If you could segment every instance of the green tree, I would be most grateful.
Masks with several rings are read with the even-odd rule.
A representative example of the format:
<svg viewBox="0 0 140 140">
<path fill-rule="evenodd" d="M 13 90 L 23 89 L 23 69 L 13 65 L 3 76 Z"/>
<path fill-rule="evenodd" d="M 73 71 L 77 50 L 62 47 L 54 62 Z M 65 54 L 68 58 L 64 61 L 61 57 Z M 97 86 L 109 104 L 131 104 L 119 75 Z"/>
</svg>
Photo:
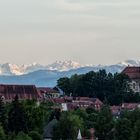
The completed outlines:
<svg viewBox="0 0 140 140">
<path fill-rule="evenodd" d="M 58 124 L 54 129 L 54 140 L 57 139 L 67 140 L 68 139 L 76 139 L 78 134 L 78 132 L 79 128 L 82 132 L 83 128 L 83 121 L 76 115 L 71 114 L 73 113 L 67 112 L 63 112 L 61 116 Z"/>
<path fill-rule="evenodd" d="M 11 105 L 11 108 L 8 114 L 8 131 L 11 132 L 15 132 L 17 134 L 21 131 L 26 132 L 28 131 L 27 124 L 27 117 L 26 112 L 22 104 L 19 102 L 18 97 L 17 95 Z"/>
<path fill-rule="evenodd" d="M 6 105 L 4 105 L 4 103 L 1 97 L 0 100 L 0 123 L 5 130 L 7 127 L 7 118 Z"/>
<path fill-rule="evenodd" d="M 132 136 L 131 140 L 140 140 L 140 120 L 136 121 L 134 128 L 132 132 Z"/>
<path fill-rule="evenodd" d="M 95 130 L 95 133 L 96 137 L 100 140 L 109 140 L 109 137 L 111 137 L 113 129 L 113 118 L 110 110 L 108 106 L 104 106 L 100 111 L 98 115 L 97 114 L 97 119 L 94 126 Z"/>
<path fill-rule="evenodd" d="M 0 125 L 0 140 L 6 140 L 6 136 L 2 127 Z"/>
<path fill-rule="evenodd" d="M 29 135 L 32 139 L 33 140 L 43 140 L 41 135 L 37 132 L 35 131 L 31 131 L 29 134 Z"/>
<path fill-rule="evenodd" d="M 70 82 L 69 78 L 65 77 L 64 78 L 60 78 L 57 82 L 57 86 L 65 92 L 65 94 L 69 95 L 71 91 Z"/>
<path fill-rule="evenodd" d="M 114 131 L 115 135 L 115 140 L 130 140 L 131 136 L 132 129 L 131 128 L 131 123 L 128 119 L 124 118 L 125 119 L 121 119 L 117 120 L 117 122 L 115 126 L 115 133 Z"/>
<path fill-rule="evenodd" d="M 32 140 L 32 138 L 28 136 L 28 135 L 23 132 L 22 132 L 18 133 L 18 134 L 15 138 L 14 140 Z"/>
</svg>

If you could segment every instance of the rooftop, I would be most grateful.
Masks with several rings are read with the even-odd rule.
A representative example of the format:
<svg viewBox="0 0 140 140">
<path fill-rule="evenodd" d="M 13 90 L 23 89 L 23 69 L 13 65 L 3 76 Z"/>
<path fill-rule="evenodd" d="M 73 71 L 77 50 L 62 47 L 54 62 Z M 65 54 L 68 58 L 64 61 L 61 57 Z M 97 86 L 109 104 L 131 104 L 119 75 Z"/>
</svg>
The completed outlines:
<svg viewBox="0 0 140 140">
<path fill-rule="evenodd" d="M 124 74 L 129 75 L 127 76 L 131 79 L 140 79 L 140 67 L 129 67 L 129 66 L 125 68 L 122 72 L 122 74 Z"/>
</svg>

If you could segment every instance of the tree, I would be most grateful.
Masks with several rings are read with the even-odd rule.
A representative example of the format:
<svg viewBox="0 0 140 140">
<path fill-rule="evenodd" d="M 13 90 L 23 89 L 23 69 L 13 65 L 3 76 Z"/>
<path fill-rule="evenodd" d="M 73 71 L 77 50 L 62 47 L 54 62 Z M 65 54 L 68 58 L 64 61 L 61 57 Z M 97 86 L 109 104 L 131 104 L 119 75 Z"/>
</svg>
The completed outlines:
<svg viewBox="0 0 140 140">
<path fill-rule="evenodd" d="M 0 122 L 1 126 L 5 129 L 7 129 L 7 113 L 6 115 L 7 111 L 6 113 L 6 108 L 2 99 L 1 97 L 0 99 Z"/>
<path fill-rule="evenodd" d="M 94 125 L 95 130 L 95 134 L 98 139 L 101 140 L 109 140 L 109 137 L 111 137 L 113 129 L 113 118 L 110 110 L 108 106 L 106 106 L 102 107 L 102 108 L 97 116 L 97 119 Z"/>
<path fill-rule="evenodd" d="M 32 138 L 28 136 L 28 135 L 23 132 L 22 132 L 18 133 L 18 134 L 15 138 L 14 140 L 32 140 Z"/>
<path fill-rule="evenodd" d="M 104 102 L 105 101 L 111 105 L 118 105 L 123 102 L 132 102 L 130 101 L 136 102 L 140 102 L 140 96 L 139 94 L 135 95 L 131 93 L 133 93 L 131 89 L 130 90 L 128 82 L 130 81 L 130 80 L 128 76 L 123 74 L 117 74 L 119 73 L 114 74 L 108 73 L 104 70 L 100 70 L 96 72 L 92 71 L 85 74 L 77 75 L 78 74 L 72 75 L 69 79 L 68 77 L 60 78 L 57 82 L 57 86 L 67 93 L 68 95 L 71 93 L 73 94 L 71 95 L 78 97 L 76 96 L 96 97 L 100 99 L 100 100 Z"/>
<path fill-rule="evenodd" d="M 78 134 L 79 128 L 82 132 L 83 128 L 83 121 L 76 115 L 74 115 L 69 112 L 63 112 L 61 116 L 58 124 L 54 129 L 54 140 L 57 139 L 67 140 L 68 139 L 76 139 Z"/>
<path fill-rule="evenodd" d="M 135 124 L 132 134 L 132 136 L 131 140 L 140 140 L 140 120 L 138 120 Z"/>
<path fill-rule="evenodd" d="M 69 95 L 71 91 L 70 82 L 69 78 L 65 77 L 64 78 L 60 78 L 57 82 L 57 86 L 65 92 L 65 94 Z"/>
<path fill-rule="evenodd" d="M 114 133 L 115 137 L 115 140 L 130 140 L 131 136 L 132 129 L 131 128 L 131 123 L 128 119 L 125 118 L 117 120 L 117 122 L 115 126 L 115 133 L 114 131 L 115 135 Z"/>
<path fill-rule="evenodd" d="M 26 132 L 28 131 L 27 124 L 27 117 L 26 112 L 22 104 L 19 102 L 18 97 L 17 95 L 11 105 L 11 108 L 8 114 L 8 131 L 11 132 L 15 132 L 17 134 L 21 131 Z"/>
<path fill-rule="evenodd" d="M 0 125 L 0 140 L 6 140 L 6 136 L 2 127 Z"/>
<path fill-rule="evenodd" d="M 35 131 L 31 131 L 29 134 L 29 135 L 32 139 L 33 140 L 42 140 L 42 136 L 37 132 Z"/>
</svg>

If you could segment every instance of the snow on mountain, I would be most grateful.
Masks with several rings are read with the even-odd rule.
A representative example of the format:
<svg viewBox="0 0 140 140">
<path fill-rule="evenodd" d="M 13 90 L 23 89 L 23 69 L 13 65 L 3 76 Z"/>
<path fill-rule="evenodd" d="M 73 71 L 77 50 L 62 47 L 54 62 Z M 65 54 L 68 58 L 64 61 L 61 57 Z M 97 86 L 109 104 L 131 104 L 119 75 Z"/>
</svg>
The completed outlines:
<svg viewBox="0 0 140 140">
<path fill-rule="evenodd" d="M 82 67 L 82 65 L 81 65 L 77 62 L 73 61 L 69 60 L 71 61 L 57 61 L 52 64 L 49 65 L 48 64 L 47 69 L 52 70 L 63 71 L 67 71 L 71 69 L 74 69 Z"/>
<path fill-rule="evenodd" d="M 92 65 L 87 65 L 85 66 L 73 61 L 57 61 L 54 63 L 46 66 L 35 63 L 28 65 L 20 65 L 5 63 L 7 64 L 0 64 L 0 84 L 34 84 L 37 86 L 55 86 L 59 78 L 67 76 L 68 77 L 72 76 L 74 74 L 82 74 L 86 73 L 90 71 L 97 71 L 101 69 L 105 69 L 108 73 L 109 72 L 113 73 L 120 72 L 127 66 L 140 66 L 140 61 L 138 60 L 127 60 L 123 62 L 122 62 L 112 65 L 96 65 L 98 66 Z"/>
<path fill-rule="evenodd" d="M 39 64 L 35 63 L 27 65 L 21 65 L 21 66 L 19 65 L 7 63 L 3 64 L 0 65 L 0 75 L 21 75 L 30 73 L 35 71 L 42 70 L 52 70 L 63 71 L 67 71 L 71 69 L 74 69 L 82 67 L 83 66 L 78 63 L 79 62 L 70 61 L 57 61 L 52 64 L 50 64 L 46 66 Z"/>
<path fill-rule="evenodd" d="M 127 60 L 123 62 L 118 63 L 118 65 L 123 66 L 140 66 L 140 60 L 135 60 L 131 59 L 133 60 Z"/>
<path fill-rule="evenodd" d="M 45 69 L 46 69 L 45 66 L 43 66 L 39 64 L 34 63 L 29 65 L 24 65 L 20 66 L 15 64 L 5 63 L 6 64 L 1 64 L 0 67 L 0 75 L 21 75 L 25 74 L 35 71 L 42 69 L 40 70 Z"/>
<path fill-rule="evenodd" d="M 0 74 L 3 75 L 19 75 L 23 74 L 21 70 L 17 65 L 13 64 L 5 63 L 6 64 L 1 64 L 0 67 Z"/>
<path fill-rule="evenodd" d="M 113 73 L 120 72 L 127 66 L 140 66 L 140 61 L 138 60 L 129 60 L 113 65 L 96 65 L 98 66 L 92 65 L 88 65 L 84 66 L 79 64 L 79 63 L 72 61 L 64 61 L 66 62 L 61 61 L 57 61 L 54 63 L 47 66 L 45 66 L 38 64 L 34 63 L 29 65 L 23 65 L 21 66 L 13 64 L 5 63 L 7 64 L 1 64 L 0 67 L 0 84 L 34 84 L 37 86 L 55 86 L 59 78 L 67 76 L 68 77 L 72 76 L 74 74 L 82 74 L 86 73 L 90 71 L 97 71 L 101 69 L 105 69 L 108 73 L 109 72 Z"/>
</svg>

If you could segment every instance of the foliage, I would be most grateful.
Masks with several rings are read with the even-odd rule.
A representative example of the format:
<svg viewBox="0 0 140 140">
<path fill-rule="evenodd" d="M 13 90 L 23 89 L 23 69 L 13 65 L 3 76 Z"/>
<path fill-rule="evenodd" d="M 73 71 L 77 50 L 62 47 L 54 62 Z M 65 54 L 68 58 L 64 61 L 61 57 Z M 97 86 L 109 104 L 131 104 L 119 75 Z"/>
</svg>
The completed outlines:
<svg viewBox="0 0 140 140">
<path fill-rule="evenodd" d="M 117 105 L 123 102 L 140 102 L 140 95 L 138 94 L 131 94 L 133 93 L 131 89 L 129 88 L 128 81 L 130 81 L 130 79 L 126 75 L 115 73 L 117 74 L 106 73 L 106 71 L 105 70 L 101 70 L 97 72 L 94 72 L 92 71 L 85 74 L 79 75 L 76 74 L 72 76 L 69 79 L 68 77 L 60 78 L 57 83 L 57 86 L 64 90 L 67 95 L 68 93 L 68 96 L 71 92 L 73 96 L 82 96 L 95 97 L 99 98 L 102 102 L 106 101 L 111 105 Z"/>
<path fill-rule="evenodd" d="M 137 120 L 134 127 L 133 132 L 132 130 L 132 135 L 131 140 L 140 140 L 140 120 Z"/>
<path fill-rule="evenodd" d="M 27 124 L 27 116 L 24 108 L 22 104 L 20 103 L 19 103 L 17 95 L 12 103 L 11 108 L 8 114 L 8 131 L 11 132 L 15 132 L 17 134 L 21 131 L 26 132 L 28 131 Z"/>
<path fill-rule="evenodd" d="M 110 135 L 112 135 L 113 125 L 113 118 L 110 110 L 108 106 L 104 106 L 99 112 L 97 118 L 97 119 L 94 126 L 95 130 L 95 134 L 97 138 L 98 136 L 99 140 L 109 140 Z"/>
<path fill-rule="evenodd" d="M 64 140 L 71 139 L 76 139 L 78 134 L 78 130 L 81 129 L 79 130 L 83 130 L 83 121 L 76 115 L 74 115 L 70 112 L 63 112 L 60 118 L 58 125 L 55 127 L 54 132 L 54 139 L 60 139 Z"/>
<path fill-rule="evenodd" d="M 130 140 L 131 136 L 132 129 L 131 128 L 131 124 L 130 120 L 129 120 L 125 118 L 123 119 L 119 119 L 116 124 L 115 127 L 115 140 Z"/>
<path fill-rule="evenodd" d="M 42 140 L 42 136 L 37 132 L 35 131 L 31 131 L 29 134 L 29 135 L 32 139 L 33 140 Z"/>
<path fill-rule="evenodd" d="M 0 125 L 0 140 L 6 140 L 6 136 L 2 127 Z"/>
<path fill-rule="evenodd" d="M 26 134 L 22 132 L 18 133 L 18 134 L 15 138 L 14 140 L 31 140 L 33 139 Z"/>
</svg>

